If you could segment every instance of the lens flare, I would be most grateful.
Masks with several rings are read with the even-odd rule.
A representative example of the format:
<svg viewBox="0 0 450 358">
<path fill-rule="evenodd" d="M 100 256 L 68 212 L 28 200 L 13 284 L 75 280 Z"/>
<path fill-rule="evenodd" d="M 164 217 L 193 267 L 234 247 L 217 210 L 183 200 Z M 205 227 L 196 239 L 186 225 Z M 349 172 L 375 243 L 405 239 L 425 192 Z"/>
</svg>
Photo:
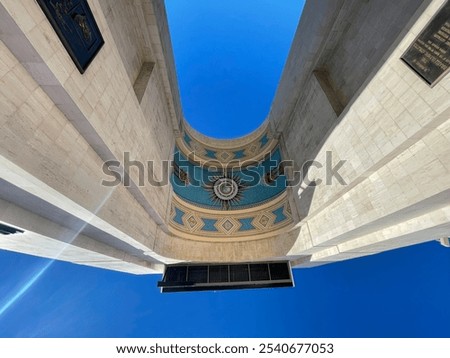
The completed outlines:
<svg viewBox="0 0 450 358">
<path fill-rule="evenodd" d="M 0 319 L 4 314 L 4 313 L 27 293 L 32 287 L 44 274 L 58 258 L 64 251 L 75 239 L 88 224 L 86 221 L 80 228 L 66 243 L 63 248 L 56 254 L 54 258 L 49 261 L 41 268 L 29 278 L 25 284 L 19 289 L 15 293 L 5 300 L 5 303 L 0 306 Z M 111 196 L 115 188 L 113 188 L 94 211 L 92 215 L 96 215 L 100 209 L 104 206 Z"/>
</svg>

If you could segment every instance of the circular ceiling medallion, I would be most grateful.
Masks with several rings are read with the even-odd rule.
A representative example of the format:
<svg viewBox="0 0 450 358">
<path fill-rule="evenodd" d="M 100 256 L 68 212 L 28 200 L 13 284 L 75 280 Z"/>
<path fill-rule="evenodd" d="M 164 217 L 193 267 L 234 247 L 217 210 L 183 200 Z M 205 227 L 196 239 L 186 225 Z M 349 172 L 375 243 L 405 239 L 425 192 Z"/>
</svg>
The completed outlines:
<svg viewBox="0 0 450 358">
<path fill-rule="evenodd" d="M 232 176 L 226 173 L 219 176 L 215 176 L 211 178 L 211 180 L 204 185 L 204 188 L 210 192 L 210 198 L 212 203 L 221 205 L 222 209 L 229 210 L 231 206 L 238 205 L 241 199 L 246 186 L 238 175 Z"/>
<path fill-rule="evenodd" d="M 215 181 L 213 188 L 215 194 L 219 199 L 229 201 L 227 200 L 231 200 L 235 198 L 239 191 L 239 186 L 234 179 L 225 177 L 224 177 Z"/>
</svg>

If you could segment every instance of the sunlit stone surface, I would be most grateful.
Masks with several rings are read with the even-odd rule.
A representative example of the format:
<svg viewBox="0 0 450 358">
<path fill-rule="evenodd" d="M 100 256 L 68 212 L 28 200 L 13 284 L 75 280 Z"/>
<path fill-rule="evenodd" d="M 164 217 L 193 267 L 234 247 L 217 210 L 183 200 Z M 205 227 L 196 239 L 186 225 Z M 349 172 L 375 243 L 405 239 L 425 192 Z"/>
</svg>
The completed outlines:
<svg viewBox="0 0 450 358">
<path fill-rule="evenodd" d="M 0 224 L 16 232 L 0 236 L 0 248 L 102 268 L 138 274 L 163 273 L 165 265 L 182 262 L 211 263 L 239 263 L 289 261 L 292 267 L 304 268 L 364 256 L 436 239 L 447 246 L 450 229 L 450 77 L 444 67 L 441 78 L 430 86 L 400 58 L 444 4 L 445 0 L 307 1 L 270 112 L 261 127 L 246 137 L 225 141 L 208 138 L 188 126 L 182 114 L 163 0 L 116 1 L 90 0 L 89 4 L 105 43 L 81 75 L 39 5 L 34 1 L 0 0 L 0 117 L 2 133 L 0 144 Z M 450 56 L 443 48 L 441 59 L 444 63 Z"/>
</svg>

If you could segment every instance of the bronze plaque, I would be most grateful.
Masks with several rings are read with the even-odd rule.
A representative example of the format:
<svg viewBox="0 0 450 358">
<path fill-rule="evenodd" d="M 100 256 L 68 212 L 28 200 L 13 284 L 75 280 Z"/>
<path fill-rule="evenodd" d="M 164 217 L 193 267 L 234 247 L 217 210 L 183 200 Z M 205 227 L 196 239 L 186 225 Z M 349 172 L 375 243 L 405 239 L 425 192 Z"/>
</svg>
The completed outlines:
<svg viewBox="0 0 450 358">
<path fill-rule="evenodd" d="M 450 1 L 447 1 L 414 41 L 403 55 L 401 59 L 424 80 L 432 87 L 449 72 L 450 66 Z"/>
<path fill-rule="evenodd" d="M 90 8 L 86 0 L 37 0 L 49 21 L 81 74 L 83 73 L 97 54 L 104 43 L 104 41 Z"/>
</svg>

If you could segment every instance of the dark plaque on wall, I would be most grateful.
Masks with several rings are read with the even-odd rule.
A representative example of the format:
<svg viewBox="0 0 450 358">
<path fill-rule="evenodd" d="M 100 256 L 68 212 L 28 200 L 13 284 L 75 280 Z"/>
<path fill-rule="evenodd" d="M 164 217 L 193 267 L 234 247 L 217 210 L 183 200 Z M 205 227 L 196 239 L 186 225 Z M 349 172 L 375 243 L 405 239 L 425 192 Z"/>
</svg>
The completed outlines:
<svg viewBox="0 0 450 358">
<path fill-rule="evenodd" d="M 432 87 L 449 72 L 450 66 L 450 1 L 447 1 L 402 56 L 402 60 L 423 79 Z"/>
<path fill-rule="evenodd" d="M 104 41 L 92 13 L 86 0 L 36 0 L 44 12 L 58 36 L 64 46 L 80 72 L 81 74 L 85 71 L 100 49 L 103 45 Z"/>
</svg>

